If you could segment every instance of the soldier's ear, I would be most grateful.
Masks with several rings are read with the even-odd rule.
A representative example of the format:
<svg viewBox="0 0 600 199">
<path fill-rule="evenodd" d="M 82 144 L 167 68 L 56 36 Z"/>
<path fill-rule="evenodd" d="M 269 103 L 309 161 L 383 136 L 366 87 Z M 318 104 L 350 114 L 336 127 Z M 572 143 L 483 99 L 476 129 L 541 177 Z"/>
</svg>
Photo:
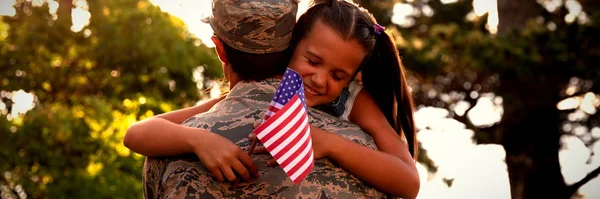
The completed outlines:
<svg viewBox="0 0 600 199">
<path fill-rule="evenodd" d="M 223 66 L 227 65 L 228 63 L 228 59 L 226 53 L 225 54 L 224 44 L 219 38 L 213 35 L 211 38 L 211 39 L 215 45 L 215 50 L 220 61 L 222 62 Z"/>
</svg>

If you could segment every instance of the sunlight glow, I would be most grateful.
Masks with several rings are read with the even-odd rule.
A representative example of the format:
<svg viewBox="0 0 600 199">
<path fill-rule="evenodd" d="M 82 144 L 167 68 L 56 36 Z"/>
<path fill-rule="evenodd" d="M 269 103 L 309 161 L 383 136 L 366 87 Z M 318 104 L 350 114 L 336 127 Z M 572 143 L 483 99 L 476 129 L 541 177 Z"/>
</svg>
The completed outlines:
<svg viewBox="0 0 600 199">
<path fill-rule="evenodd" d="M 222 92 L 221 93 L 221 88 L 219 83 L 215 81 L 213 81 L 210 91 L 210 98 L 215 98 L 220 96 Z"/>
<path fill-rule="evenodd" d="M 71 26 L 71 30 L 74 32 L 78 32 L 82 30 L 85 26 L 89 25 L 90 20 L 91 16 L 90 12 L 87 10 L 89 10 L 87 1 L 83 0 L 77 0 L 75 1 L 74 2 L 75 8 L 72 9 L 72 14 L 71 12 L 72 17 L 72 21 L 73 25 Z"/>
<path fill-rule="evenodd" d="M 455 106 L 453 107 L 453 111 L 459 116 L 463 116 L 470 106 L 471 106 L 469 102 L 462 100 L 458 102 L 457 102 Z"/>
<path fill-rule="evenodd" d="M 493 94 L 484 94 L 478 99 L 477 103 L 467 114 L 471 122 L 476 126 L 490 126 L 496 123 L 500 122 L 503 113 L 503 109 L 502 104 L 498 104 L 493 101 L 494 97 Z"/>
<path fill-rule="evenodd" d="M 406 3 L 398 3 L 394 5 L 393 10 L 393 15 L 391 19 L 392 23 L 394 23 L 402 27 L 409 27 L 414 25 L 415 23 L 413 16 L 419 15 L 420 11 L 413 6 L 412 4 Z"/>
<path fill-rule="evenodd" d="M 561 5 L 562 7 L 562 0 L 537 0 L 537 2 L 543 6 L 547 11 L 552 12 L 556 11 Z"/>
<path fill-rule="evenodd" d="M 594 138 L 596 139 L 600 138 L 600 127 L 594 127 L 591 129 L 591 133 L 593 137 Z M 600 145 L 599 146 L 600 148 Z"/>
<path fill-rule="evenodd" d="M 101 163 L 94 162 L 90 162 L 88 165 L 87 169 L 86 169 L 89 175 L 92 176 L 96 176 L 103 168 L 103 164 Z"/>
<path fill-rule="evenodd" d="M 583 111 L 578 109 L 578 110 L 575 111 L 571 113 L 569 113 L 567 118 L 568 120 L 573 122 L 578 121 L 583 121 L 587 119 L 588 117 L 588 115 Z"/>
<path fill-rule="evenodd" d="M 49 9 L 49 14 L 51 14 L 52 18 L 52 20 L 57 20 L 58 18 L 57 12 L 59 5 L 60 4 L 56 1 L 52 0 L 47 0 Z"/>
<path fill-rule="evenodd" d="M 600 166 L 600 142 L 596 142 L 589 148 L 585 145 L 583 140 L 574 135 L 579 135 L 585 138 L 589 138 L 588 143 L 592 137 L 596 138 L 600 138 L 600 127 L 593 127 L 589 133 L 586 128 L 582 127 L 580 132 L 575 131 L 573 135 L 563 135 L 561 138 L 561 144 L 562 148 L 559 152 L 559 162 L 561 166 L 561 170 L 566 184 L 569 185 L 577 182 L 583 178 L 594 169 Z M 600 186 L 600 178 L 596 177 L 584 185 L 579 189 L 579 193 L 587 198 L 600 198 L 600 189 L 596 188 Z"/>
<path fill-rule="evenodd" d="M 588 114 L 593 115 L 596 113 L 596 107 L 598 103 L 593 103 L 599 101 L 600 101 L 600 97 L 596 97 L 595 93 L 589 92 L 584 95 L 584 96 L 579 107 L 582 110 Z"/>
<path fill-rule="evenodd" d="M 568 184 L 572 184 L 580 180 L 587 174 L 590 169 L 584 166 L 586 161 L 590 158 L 590 154 L 588 149 L 582 141 L 582 140 L 572 135 L 566 135 L 561 137 L 561 143 L 564 149 L 559 152 L 559 158 L 561 166 L 561 169 L 564 175 L 565 182 Z"/>
<path fill-rule="evenodd" d="M 582 10 L 582 6 L 580 2 L 576 0 L 565 0 L 567 1 L 559 0 L 537 0 L 537 2 L 543 6 L 548 12 L 554 12 L 558 10 L 562 5 L 563 7 L 563 1 L 565 8 L 569 11 L 567 12 L 569 13 L 564 16 L 565 22 L 569 23 L 573 23 L 576 19 L 580 24 L 584 24 L 588 22 L 587 14 Z"/>
<path fill-rule="evenodd" d="M 192 82 L 193 80 L 196 84 L 197 89 L 204 89 L 204 79 L 205 81 L 204 72 L 204 66 L 199 66 L 195 68 L 194 67 L 192 74 Z"/>
<path fill-rule="evenodd" d="M 600 94 L 595 94 L 591 92 L 587 92 L 581 96 L 575 96 L 561 100 L 558 104 L 557 102 L 557 108 L 560 110 L 568 110 L 578 108 L 588 114 L 591 115 L 595 114 L 597 112 L 597 108 L 600 108 Z"/>
<path fill-rule="evenodd" d="M 458 1 L 456 0 L 441 0 L 441 3 L 445 4 L 454 3 Z"/>
<path fill-rule="evenodd" d="M 13 6 L 16 1 L 12 1 L 14 3 L 7 3 L 10 2 L 10 1 L 2 0 L 0 4 L 0 16 L 15 16 L 16 12 L 15 8 Z"/>
<path fill-rule="evenodd" d="M 56 1 L 52 0 L 48 0 L 49 12 L 51 14 L 56 14 L 57 10 L 59 6 L 59 3 Z"/>
<path fill-rule="evenodd" d="M 33 92 L 27 93 L 26 92 L 22 90 L 17 90 L 19 91 L 13 91 L 12 94 L 7 96 L 7 98 L 11 99 L 13 102 L 10 115 L 11 118 L 15 118 L 19 117 L 20 114 L 24 114 L 35 107 L 35 96 Z"/>
<path fill-rule="evenodd" d="M 86 0 L 73 0 L 74 7 L 71 14 L 72 20 L 73 25 L 71 26 L 71 30 L 75 32 L 81 31 L 85 26 L 89 25 L 89 21 L 92 16 L 88 10 L 88 4 Z M 48 11 L 52 16 L 53 21 L 57 19 L 56 13 L 59 6 L 59 2 L 52 0 L 27 0 L 32 2 L 32 6 L 41 6 L 45 4 L 43 3 L 48 3 L 49 10 Z M 13 6 L 17 2 L 13 0 L 11 5 L 8 0 L 4 0 L 0 5 L 0 16 L 13 16 L 17 13 Z"/>
<path fill-rule="evenodd" d="M 568 13 L 565 17 L 565 21 L 568 23 L 570 23 L 574 22 L 577 17 L 582 13 L 582 6 L 578 1 L 574 0 L 566 0 L 565 5 L 568 11 Z"/>
<path fill-rule="evenodd" d="M 211 8 L 211 0 L 150 0 L 151 3 L 160 7 L 162 11 L 166 12 L 172 15 L 181 19 L 186 24 L 188 31 L 194 35 L 202 41 L 205 45 L 209 47 L 213 47 L 214 45 L 210 38 L 213 34 L 212 29 L 209 24 L 203 22 L 202 20 L 210 16 L 212 11 Z"/>
<path fill-rule="evenodd" d="M 498 31 L 497 27 L 499 23 L 498 11 L 497 4 L 497 0 L 473 0 L 473 4 L 474 10 L 475 15 L 480 16 L 484 15 L 484 14 L 488 13 L 488 17 L 486 27 L 490 33 L 494 34 Z"/>
<path fill-rule="evenodd" d="M 581 97 L 571 97 L 561 101 L 557 104 L 557 108 L 560 110 L 565 110 L 574 109 L 578 107 L 581 103 Z"/>
<path fill-rule="evenodd" d="M 391 19 L 392 23 L 394 23 L 402 27 L 411 27 L 416 23 L 413 17 L 421 14 L 421 13 L 427 16 L 431 16 L 435 13 L 428 5 L 424 6 L 421 10 L 409 3 L 398 3 L 394 5 L 392 18 Z M 489 12 L 487 21 L 486 28 L 489 32 L 493 34 L 497 33 L 497 29 L 499 22 L 498 12 L 497 5 L 497 0 L 473 0 L 474 11 L 468 14 L 466 17 L 469 20 L 474 20 L 478 16 L 482 16 Z M 442 0 L 442 3 L 446 4 L 455 3 L 457 0 Z"/>
<path fill-rule="evenodd" d="M 429 5 L 425 5 L 421 8 L 423 9 L 421 10 L 424 15 L 428 17 L 429 17 L 433 16 L 434 12 L 434 11 Z"/>
<path fill-rule="evenodd" d="M 422 184 L 418 199 L 438 198 L 510 198 L 510 188 L 507 169 L 504 160 L 506 155 L 502 146 L 493 144 L 487 145 L 476 145 L 473 139 L 474 132 L 465 128 L 465 125 L 449 117 L 446 109 L 430 107 L 421 108 L 415 112 L 415 118 L 416 126 L 420 129 L 418 138 L 423 147 L 438 168 L 437 172 L 433 174 L 421 174 L 427 170 L 419 169 Z M 450 187 L 444 183 L 444 179 L 448 180 L 452 180 L 452 186 Z M 427 175 L 427 179 L 422 177 Z"/>
<path fill-rule="evenodd" d="M 566 94 L 570 96 L 577 92 L 578 90 L 579 92 L 579 86 L 575 84 L 576 85 L 570 84 L 565 91 Z"/>
</svg>

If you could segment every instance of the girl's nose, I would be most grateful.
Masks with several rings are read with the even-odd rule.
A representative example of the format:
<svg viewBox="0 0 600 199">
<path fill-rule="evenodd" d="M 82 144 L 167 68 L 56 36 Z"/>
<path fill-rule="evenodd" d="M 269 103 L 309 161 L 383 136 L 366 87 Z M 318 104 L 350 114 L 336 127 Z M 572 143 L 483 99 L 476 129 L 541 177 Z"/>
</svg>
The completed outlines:
<svg viewBox="0 0 600 199">
<path fill-rule="evenodd" d="M 312 81 L 314 84 L 313 86 L 321 88 L 325 87 L 326 85 L 327 80 L 326 73 L 322 71 L 318 71 L 317 73 L 316 71 L 312 77 Z"/>
</svg>

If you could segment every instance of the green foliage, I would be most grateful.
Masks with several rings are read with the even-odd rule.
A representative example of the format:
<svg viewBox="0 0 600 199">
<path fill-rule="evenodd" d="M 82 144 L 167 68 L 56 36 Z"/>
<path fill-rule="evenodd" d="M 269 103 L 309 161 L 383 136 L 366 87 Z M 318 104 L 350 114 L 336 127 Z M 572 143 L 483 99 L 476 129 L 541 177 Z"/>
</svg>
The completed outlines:
<svg viewBox="0 0 600 199">
<path fill-rule="evenodd" d="M 221 77 L 221 68 L 213 50 L 208 48 L 187 32 L 183 22 L 163 12 L 148 1 L 118 0 L 114 1 L 89 1 L 90 23 L 79 32 L 72 32 L 70 12 L 60 9 L 54 14 L 49 13 L 47 2 L 41 6 L 33 6 L 31 2 L 17 1 L 15 16 L 0 19 L 0 61 L 0 87 L 2 91 L 0 107 L 0 147 L 0 180 L 3 192 L 25 193 L 31 198 L 140 198 L 142 193 L 141 180 L 143 157 L 133 153 L 123 146 L 121 141 L 129 125 L 138 120 L 185 106 L 189 106 L 204 97 L 192 77 L 199 66 L 204 67 L 204 80 Z M 11 114 L 21 105 L 14 91 L 21 90 L 35 94 L 34 108 L 25 114 Z M 65 7 L 72 1 L 61 1 L 61 7 Z"/>
</svg>

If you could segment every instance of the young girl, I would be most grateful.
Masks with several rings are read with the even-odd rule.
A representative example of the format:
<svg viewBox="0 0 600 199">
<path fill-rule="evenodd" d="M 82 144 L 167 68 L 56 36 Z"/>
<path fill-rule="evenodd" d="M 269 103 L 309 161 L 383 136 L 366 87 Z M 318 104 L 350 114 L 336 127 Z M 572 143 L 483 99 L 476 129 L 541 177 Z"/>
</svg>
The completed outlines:
<svg viewBox="0 0 600 199">
<path fill-rule="evenodd" d="M 316 2 L 298 21 L 293 33 L 291 49 L 295 50 L 288 66 L 303 76 L 305 87 L 307 105 L 320 109 L 355 123 L 372 136 L 379 150 L 400 160 L 402 164 L 397 162 L 373 163 L 377 165 L 394 164 L 398 170 L 409 170 L 411 182 L 417 182 L 406 185 L 402 178 L 391 174 L 396 171 L 389 171 L 390 174 L 376 174 L 356 166 L 361 161 L 357 159 L 343 159 L 325 155 L 362 180 L 383 191 L 408 198 L 414 198 L 418 192 L 419 182 L 414 160 L 410 157 L 416 154 L 415 128 L 413 123 L 413 105 L 396 47 L 390 38 L 367 11 L 348 1 L 330 0 L 326 2 Z M 177 124 L 194 115 L 208 110 L 221 99 L 213 99 L 201 105 L 156 116 Z M 176 155 L 158 151 L 144 147 L 144 142 L 153 142 L 149 136 L 145 141 L 138 140 L 128 145 L 133 151 L 147 156 L 162 155 Z M 312 126 L 311 135 L 329 133 Z M 362 85 L 353 80 L 360 71 L 362 75 Z M 145 122 L 148 130 L 161 124 Z M 407 138 L 408 150 L 401 138 L 402 133 Z M 145 132 L 135 132 L 130 128 L 126 135 Z M 256 152 L 265 152 L 265 148 L 257 148 Z M 399 185 L 405 186 L 399 190 Z M 317 154 L 314 158 L 321 158 Z M 276 163 L 271 160 L 270 165 Z M 332 142 L 331 147 L 336 146 Z"/>
<path fill-rule="evenodd" d="M 365 130 L 373 135 L 392 129 L 407 138 L 411 155 L 415 157 L 416 149 L 415 129 L 413 118 L 413 102 L 409 91 L 401 61 L 392 39 L 367 11 L 348 1 L 324 0 L 309 9 L 298 21 L 295 27 L 292 38 L 292 49 L 295 49 L 289 67 L 299 72 L 302 77 L 307 88 L 307 105 L 312 106 L 355 123 Z M 360 57 L 360 64 L 343 63 L 352 57 L 334 57 L 342 50 L 335 46 L 327 46 L 322 34 L 318 33 L 321 29 L 315 25 L 331 26 L 342 40 L 358 44 L 356 48 L 365 50 L 366 56 Z M 331 48 L 332 59 L 325 60 L 314 52 L 324 52 L 326 48 Z M 326 77 L 326 82 L 315 81 L 319 75 Z M 360 71 L 362 85 L 354 79 Z M 378 120 L 381 113 L 386 119 Z M 314 36 L 313 47 L 309 41 Z M 343 68 L 349 68 L 353 70 L 344 71 Z"/>
<path fill-rule="evenodd" d="M 355 123 L 372 136 L 379 150 L 399 158 L 405 162 L 412 170 L 417 171 L 411 156 L 416 156 L 416 149 L 415 130 L 413 118 L 413 106 L 411 97 L 397 50 L 390 36 L 385 33 L 383 27 L 379 26 L 367 11 L 348 1 L 333 1 L 318 2 L 300 17 L 294 29 L 292 41 L 294 52 L 288 67 L 298 72 L 302 76 L 305 87 L 305 94 L 307 105 L 324 111 L 341 118 Z M 360 178 L 389 193 L 400 193 L 393 189 L 395 182 L 384 183 L 385 179 L 367 180 L 372 176 L 366 175 L 362 176 L 355 174 Z M 401 140 L 402 132 L 408 140 L 408 150 L 398 147 L 406 147 Z M 362 85 L 354 78 L 361 71 Z M 255 152 L 267 152 L 263 147 L 258 147 Z M 276 160 L 270 160 L 267 165 L 276 165 Z M 311 127 L 313 134 L 321 129 Z M 346 170 L 345 165 L 338 162 Z"/>
</svg>

